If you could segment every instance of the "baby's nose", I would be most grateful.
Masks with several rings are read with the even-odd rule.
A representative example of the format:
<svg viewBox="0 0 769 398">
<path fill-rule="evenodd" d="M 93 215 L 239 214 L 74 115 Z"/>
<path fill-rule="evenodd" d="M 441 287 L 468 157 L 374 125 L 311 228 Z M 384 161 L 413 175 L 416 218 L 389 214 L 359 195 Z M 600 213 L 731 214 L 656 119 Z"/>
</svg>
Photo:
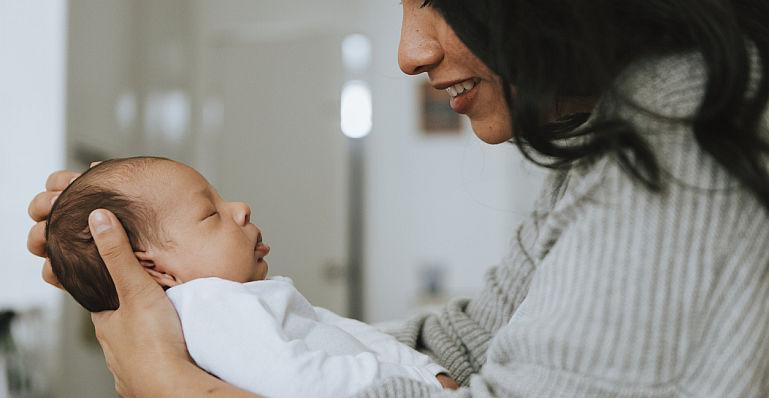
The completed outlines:
<svg viewBox="0 0 769 398">
<path fill-rule="evenodd" d="M 251 210 L 248 204 L 241 202 L 237 202 L 233 204 L 237 208 L 236 215 L 236 221 L 242 225 L 246 225 L 250 223 Z"/>
</svg>

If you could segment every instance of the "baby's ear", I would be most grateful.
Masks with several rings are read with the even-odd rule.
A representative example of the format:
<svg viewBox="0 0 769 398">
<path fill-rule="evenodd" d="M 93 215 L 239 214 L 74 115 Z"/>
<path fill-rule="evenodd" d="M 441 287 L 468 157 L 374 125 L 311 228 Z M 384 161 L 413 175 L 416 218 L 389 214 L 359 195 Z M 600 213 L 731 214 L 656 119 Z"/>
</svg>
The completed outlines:
<svg viewBox="0 0 769 398">
<path fill-rule="evenodd" d="M 150 268 L 150 269 L 155 267 L 155 263 L 153 259 L 147 252 L 141 251 L 136 251 L 134 252 L 136 257 L 139 261 L 142 266 L 146 268 Z"/>
<path fill-rule="evenodd" d="M 136 251 L 135 255 L 146 272 L 159 284 L 165 288 L 173 287 L 182 283 L 174 276 L 157 270 L 154 260 L 147 252 Z"/>
</svg>

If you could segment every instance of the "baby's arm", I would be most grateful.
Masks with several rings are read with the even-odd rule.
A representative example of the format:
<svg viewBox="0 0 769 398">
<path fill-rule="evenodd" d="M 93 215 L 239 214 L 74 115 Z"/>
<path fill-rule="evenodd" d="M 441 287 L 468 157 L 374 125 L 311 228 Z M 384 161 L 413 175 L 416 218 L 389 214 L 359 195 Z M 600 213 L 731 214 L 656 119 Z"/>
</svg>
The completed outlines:
<svg viewBox="0 0 769 398">
<path fill-rule="evenodd" d="M 420 367 L 425 368 L 431 372 L 433 376 L 447 371 L 444 368 L 434 362 L 427 356 L 399 342 L 392 336 L 382 332 L 370 325 L 353 319 L 342 317 L 329 310 L 319 307 L 315 307 L 316 312 L 323 323 L 329 324 L 340 328 L 355 337 L 371 350 L 375 352 L 382 360 L 408 366 Z"/>
<path fill-rule="evenodd" d="M 380 362 L 372 352 L 366 352 L 356 355 L 330 355 L 321 351 L 311 351 L 302 340 L 291 340 L 284 332 L 280 322 L 261 299 L 241 284 L 213 278 L 192 281 L 169 290 L 168 294 L 177 309 L 181 322 L 189 353 L 199 366 L 227 382 L 244 389 L 270 397 L 295 396 L 333 397 L 353 395 L 382 376 L 410 376 L 400 367 Z"/>
</svg>

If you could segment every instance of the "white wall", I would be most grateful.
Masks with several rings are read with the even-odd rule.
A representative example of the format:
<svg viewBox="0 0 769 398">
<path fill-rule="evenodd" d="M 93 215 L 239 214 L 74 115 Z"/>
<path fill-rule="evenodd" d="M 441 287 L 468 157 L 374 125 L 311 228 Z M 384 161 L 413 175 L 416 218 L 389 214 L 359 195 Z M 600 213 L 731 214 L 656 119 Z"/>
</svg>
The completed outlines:
<svg viewBox="0 0 769 398">
<path fill-rule="evenodd" d="M 50 386 L 50 373 L 54 365 L 55 352 L 51 349 L 59 334 L 46 332 L 54 329 L 59 315 L 61 293 L 41 280 L 42 260 L 28 253 L 26 247 L 27 233 L 32 224 L 27 214 L 28 202 L 39 192 L 43 190 L 46 177 L 54 170 L 63 168 L 64 140 L 65 33 L 66 9 L 64 0 L 36 0 L 32 1 L 0 0 L 0 221 L 0 309 L 13 309 L 24 314 L 21 319 L 25 328 L 15 329 L 16 342 L 33 368 L 25 374 L 30 377 L 36 390 L 43 390 Z"/>
<path fill-rule="evenodd" d="M 63 168 L 64 140 L 65 31 L 66 9 L 64 0 L 38 0 L 32 1 L 0 0 L 0 180 L 0 251 L 3 259 L 0 265 L 0 306 L 27 309 L 39 306 L 54 309 L 60 295 L 59 291 L 43 283 L 40 276 L 42 261 L 28 253 L 26 247 L 27 231 L 33 225 L 27 214 L 28 202 L 39 192 L 43 190 L 46 177 L 54 170 Z"/>
<path fill-rule="evenodd" d="M 365 18 L 368 34 L 372 37 L 374 48 L 372 83 L 374 99 L 374 129 L 368 140 L 366 281 L 367 297 L 367 321 L 381 321 L 404 317 L 417 310 L 420 302 L 419 274 L 425 264 L 440 263 L 446 275 L 447 296 L 472 295 L 482 287 L 483 273 L 505 255 L 514 228 L 529 211 L 541 184 L 541 171 L 525 163 L 515 147 L 510 144 L 488 145 L 477 139 L 468 127 L 458 136 L 426 137 L 419 130 L 419 88 L 422 78 L 406 77 L 398 68 L 396 55 L 400 29 L 401 9 L 397 2 L 368 2 Z"/>
</svg>

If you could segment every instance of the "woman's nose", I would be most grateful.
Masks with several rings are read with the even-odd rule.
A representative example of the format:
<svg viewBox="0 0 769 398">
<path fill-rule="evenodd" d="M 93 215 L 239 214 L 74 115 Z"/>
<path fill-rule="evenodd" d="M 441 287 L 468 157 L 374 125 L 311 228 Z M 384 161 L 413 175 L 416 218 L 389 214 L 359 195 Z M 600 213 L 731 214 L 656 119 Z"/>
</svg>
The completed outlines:
<svg viewBox="0 0 769 398">
<path fill-rule="evenodd" d="M 233 202 L 232 205 L 235 209 L 234 213 L 235 221 L 240 225 L 244 226 L 250 223 L 251 210 L 247 203 L 240 202 Z"/>
<path fill-rule="evenodd" d="M 415 75 L 432 70 L 436 66 L 443 60 L 444 54 L 443 48 L 435 36 L 434 16 L 430 15 L 428 9 L 421 9 L 417 10 L 404 10 L 403 22 L 402 26 L 400 42 L 398 52 L 398 60 L 401 70 L 405 73 L 411 75 Z"/>
</svg>

